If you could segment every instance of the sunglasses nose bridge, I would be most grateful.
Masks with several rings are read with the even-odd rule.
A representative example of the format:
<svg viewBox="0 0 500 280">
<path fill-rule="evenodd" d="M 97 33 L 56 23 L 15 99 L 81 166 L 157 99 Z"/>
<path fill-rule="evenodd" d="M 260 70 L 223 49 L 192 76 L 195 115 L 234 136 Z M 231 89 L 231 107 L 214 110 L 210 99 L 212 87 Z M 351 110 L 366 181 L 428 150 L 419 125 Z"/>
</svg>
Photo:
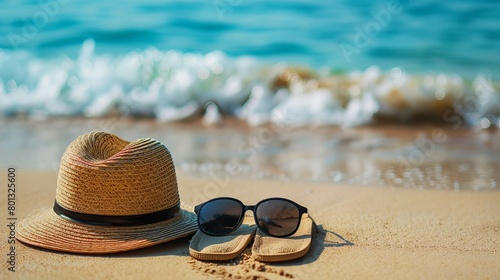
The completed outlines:
<svg viewBox="0 0 500 280">
<path fill-rule="evenodd" d="M 254 212 L 255 206 L 256 205 L 245 205 L 243 209 L 243 213 L 244 215 L 247 211 L 251 211 Z"/>
</svg>

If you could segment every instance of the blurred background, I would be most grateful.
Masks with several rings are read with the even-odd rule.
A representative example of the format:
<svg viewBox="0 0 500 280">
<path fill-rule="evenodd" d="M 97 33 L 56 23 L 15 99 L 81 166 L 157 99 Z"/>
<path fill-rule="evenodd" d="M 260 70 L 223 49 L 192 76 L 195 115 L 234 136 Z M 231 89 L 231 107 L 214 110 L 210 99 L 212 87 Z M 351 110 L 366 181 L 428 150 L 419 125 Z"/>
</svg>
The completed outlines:
<svg viewBox="0 0 500 280">
<path fill-rule="evenodd" d="M 314 180 L 341 183 L 458 189 L 498 189 L 499 150 L 500 98 L 498 79 L 500 72 L 500 2 L 462 0 L 450 2 L 393 0 L 322 1 L 318 0 L 266 1 L 229 0 L 193 1 L 106 1 L 91 2 L 79 0 L 7 0 L 0 2 L 0 111 L 2 166 L 13 164 L 36 169 L 57 169 L 59 156 L 70 141 L 84 132 L 99 129 L 130 137 L 153 135 L 178 150 L 177 164 L 185 171 L 195 175 L 224 172 L 232 160 L 236 160 L 243 176 L 289 180 Z M 36 159 L 29 161 L 18 156 L 22 148 Z M 433 137 L 437 132 L 447 137 Z"/>
<path fill-rule="evenodd" d="M 31 1 L 2 1 L 0 27 L 0 115 L 26 114 L 34 118 L 63 115 L 104 116 L 117 110 L 120 114 L 152 116 L 162 121 L 173 121 L 190 117 L 204 111 L 209 103 L 212 120 L 220 112 L 241 117 L 253 125 L 271 122 L 290 125 L 338 125 L 355 126 L 372 122 L 374 114 L 406 120 L 415 115 L 451 120 L 450 109 L 469 123 L 484 126 L 498 125 L 497 116 L 500 110 L 496 79 L 500 73 L 500 32 L 499 28 L 500 6 L 499 1 L 478 1 L 462 0 L 446 4 L 433 1 L 382 0 L 374 1 L 247 1 L 243 0 L 183 1 L 101 1 L 97 3 L 75 0 L 53 0 Z M 309 92 L 309 98 L 296 97 Z"/>
</svg>

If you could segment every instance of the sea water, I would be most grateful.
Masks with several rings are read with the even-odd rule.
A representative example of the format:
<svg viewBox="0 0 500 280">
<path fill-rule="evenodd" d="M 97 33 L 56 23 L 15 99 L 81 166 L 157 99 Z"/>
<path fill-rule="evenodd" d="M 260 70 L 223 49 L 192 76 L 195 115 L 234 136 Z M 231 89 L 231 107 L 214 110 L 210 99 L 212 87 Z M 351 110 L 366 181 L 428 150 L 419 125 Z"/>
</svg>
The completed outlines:
<svg viewBox="0 0 500 280">
<path fill-rule="evenodd" d="M 323 1 L 318 0 L 268 1 L 227 0 L 157 1 L 98 1 L 64 0 L 18 1 L 8 0 L 0 3 L 0 117 L 24 114 L 36 119 L 58 116 L 105 116 L 115 112 L 129 116 L 151 116 L 166 122 L 204 114 L 204 124 L 211 125 L 222 122 L 222 115 L 233 115 L 244 119 L 251 125 L 270 123 L 290 126 L 321 125 L 355 126 L 370 123 L 378 115 L 402 121 L 425 115 L 453 125 L 464 119 L 467 124 L 489 127 L 499 125 L 500 101 L 498 78 L 500 71 L 500 1 L 455 1 L 451 2 L 391 0 Z"/>
</svg>

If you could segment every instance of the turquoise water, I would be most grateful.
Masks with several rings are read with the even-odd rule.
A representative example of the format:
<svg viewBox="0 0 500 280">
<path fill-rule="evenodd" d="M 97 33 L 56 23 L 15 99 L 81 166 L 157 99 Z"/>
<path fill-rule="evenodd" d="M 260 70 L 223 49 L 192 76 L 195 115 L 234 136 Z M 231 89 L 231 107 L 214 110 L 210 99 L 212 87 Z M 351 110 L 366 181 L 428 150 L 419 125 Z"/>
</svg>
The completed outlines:
<svg viewBox="0 0 500 280">
<path fill-rule="evenodd" d="M 163 121 L 183 119 L 204 111 L 209 112 L 212 120 L 217 120 L 220 113 L 236 115 L 256 125 L 268 122 L 303 125 L 355 125 L 368 123 L 375 114 L 390 115 L 406 119 L 409 114 L 420 114 L 430 108 L 443 108 L 429 113 L 442 121 L 451 118 L 442 114 L 452 107 L 469 123 L 500 124 L 500 99 L 496 82 L 500 73 L 500 1 L 455 1 L 451 2 L 391 0 L 323 1 L 316 0 L 270 1 L 233 0 L 191 1 L 95 1 L 65 0 L 19 1 L 9 0 L 0 2 L 0 116 L 23 114 L 36 118 L 73 115 L 102 116 L 116 110 L 126 115 L 148 115 Z M 275 95 L 277 76 L 290 85 Z M 305 75 L 287 70 L 290 65 L 305 67 Z M 464 109 L 463 99 L 474 98 L 473 105 Z M 206 105 L 209 101 L 215 102 L 210 110 Z"/>
<path fill-rule="evenodd" d="M 318 67 L 323 65 L 343 69 L 363 69 L 371 65 L 378 65 L 385 69 L 397 66 L 413 71 L 442 71 L 474 76 L 482 71 L 489 71 L 498 76 L 500 69 L 500 2 L 463 0 L 446 2 L 428 0 L 412 1 L 363 0 L 347 1 L 296 0 L 290 1 L 221 0 L 205 1 L 200 0 L 188 1 L 113 1 L 45 0 L 41 1 L 7 0 L 0 3 L 0 48 L 7 50 L 17 49 L 26 50 L 38 56 L 51 56 L 65 54 L 76 56 L 84 40 L 92 37 L 96 42 L 98 53 L 124 54 L 135 49 L 144 49 L 152 45 L 161 50 L 179 50 L 185 52 L 206 53 L 217 49 L 235 57 L 246 55 L 255 56 L 269 62 L 287 61 Z M 349 44 L 354 47 L 352 55 L 345 56 L 341 44 Z M 365 33 L 367 40 L 355 45 L 355 36 Z"/>
<path fill-rule="evenodd" d="M 331 1 L 309 0 L 271 1 L 249 0 L 162 1 L 2 0 L 0 4 L 0 129 L 1 166 L 15 165 L 25 168 L 56 170 L 66 145 L 84 131 L 106 130 L 130 140 L 148 136 L 164 141 L 176 154 L 176 166 L 191 175 L 223 174 L 229 160 L 237 159 L 244 178 L 323 181 L 344 184 L 446 189 L 499 190 L 499 140 L 488 130 L 460 130 L 467 124 L 483 128 L 500 127 L 500 1 L 362 0 Z M 432 142 L 429 148 L 431 129 L 400 127 L 402 136 L 390 126 L 353 130 L 323 128 L 315 126 L 330 125 L 348 127 L 369 124 L 378 116 L 399 122 L 423 116 L 448 125 L 446 143 Z M 202 122 L 208 126 L 226 122 L 222 129 L 200 129 L 198 118 L 190 128 L 160 123 L 190 118 L 203 115 Z M 224 115 L 237 116 L 251 125 L 272 124 L 259 130 L 240 129 L 240 122 L 225 121 Z M 406 163 L 424 153 L 425 162 Z M 314 126 L 316 130 L 294 130 L 298 126 Z M 134 116 L 154 117 L 159 122 L 150 122 Z M 18 157 L 20 148 L 32 157 Z M 30 120 L 9 118 L 17 115 L 28 116 Z M 50 123 L 37 121 L 60 116 Z M 63 118 L 67 116 L 87 116 L 92 118 Z M 303 65 L 303 70 L 289 65 Z"/>
</svg>

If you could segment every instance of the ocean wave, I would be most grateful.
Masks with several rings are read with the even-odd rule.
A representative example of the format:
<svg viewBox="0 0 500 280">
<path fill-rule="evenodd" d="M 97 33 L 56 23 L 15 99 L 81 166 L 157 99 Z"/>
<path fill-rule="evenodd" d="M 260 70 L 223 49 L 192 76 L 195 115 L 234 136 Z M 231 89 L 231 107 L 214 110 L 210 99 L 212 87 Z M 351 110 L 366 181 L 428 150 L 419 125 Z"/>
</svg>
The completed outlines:
<svg viewBox="0 0 500 280">
<path fill-rule="evenodd" d="M 0 51 L 0 115 L 5 117 L 23 114 L 38 120 L 54 116 L 76 116 L 99 117 L 114 113 L 130 116 L 150 116 L 165 122 L 175 121 L 203 115 L 203 123 L 207 125 L 221 124 L 224 115 L 238 116 L 254 126 L 270 123 L 291 126 L 328 125 L 356 126 L 371 123 L 379 117 L 401 121 L 424 117 L 455 125 L 462 122 L 483 127 L 500 126 L 500 98 L 499 87 L 488 75 L 480 74 L 471 82 L 456 74 L 411 74 L 398 67 L 384 71 L 374 65 L 362 71 L 338 72 L 326 67 L 315 69 L 292 66 L 285 63 L 269 64 L 251 57 L 241 57 L 231 58 L 222 52 L 216 51 L 205 54 L 183 53 L 175 50 L 163 51 L 153 48 L 140 51 L 134 51 L 122 56 L 95 54 L 95 44 L 93 40 L 88 40 L 83 43 L 79 57 L 72 59 L 65 56 L 49 59 L 38 58 L 28 52 Z"/>
</svg>

